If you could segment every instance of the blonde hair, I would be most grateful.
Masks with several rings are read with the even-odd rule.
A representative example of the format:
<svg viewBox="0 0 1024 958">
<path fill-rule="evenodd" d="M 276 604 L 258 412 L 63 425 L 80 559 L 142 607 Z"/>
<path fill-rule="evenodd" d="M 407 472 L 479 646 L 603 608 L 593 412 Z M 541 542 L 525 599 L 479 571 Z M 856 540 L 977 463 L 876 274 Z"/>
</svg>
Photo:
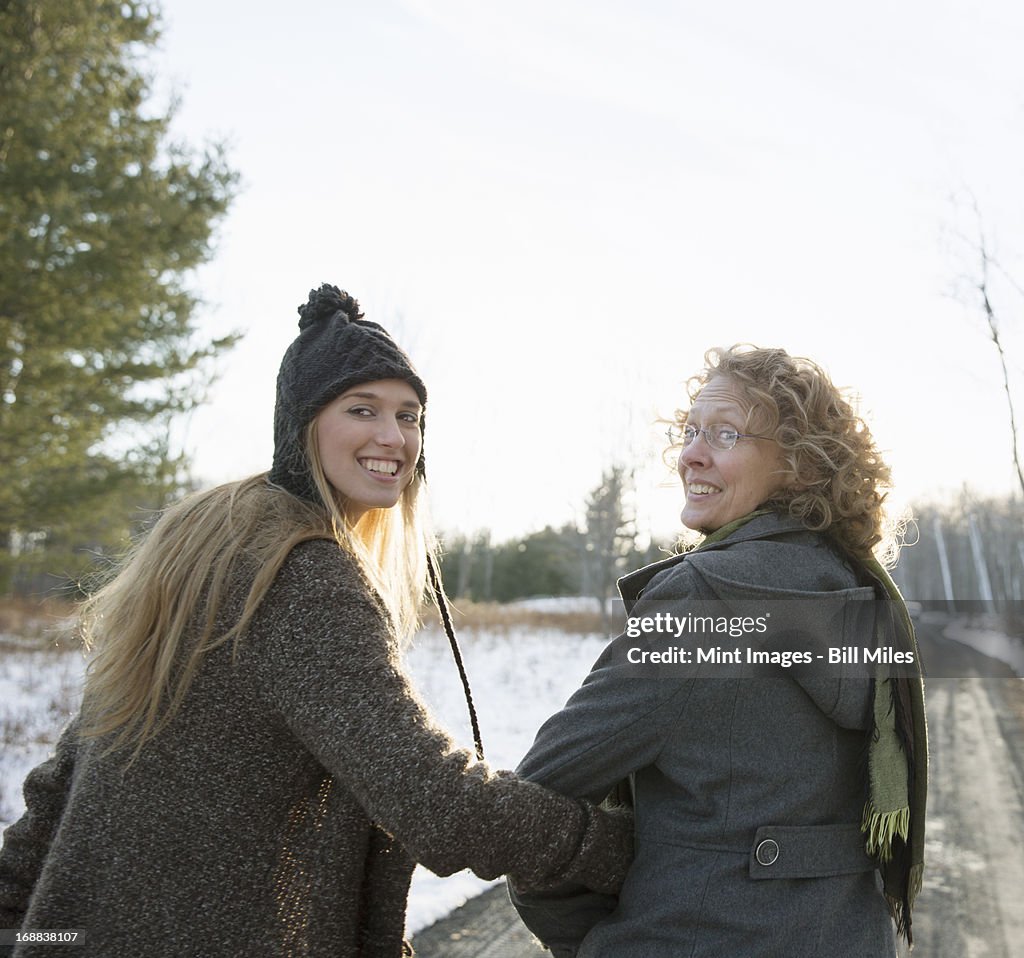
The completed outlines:
<svg viewBox="0 0 1024 958">
<path fill-rule="evenodd" d="M 434 555 L 433 541 L 428 541 L 421 495 L 423 480 L 417 473 L 402 493 L 396 509 L 370 509 L 353 525 L 346 520 L 343 502 L 327 481 L 317 454 L 315 419 L 306 431 L 306 453 L 321 503 L 313 504 L 269 483 L 265 473 L 192 495 L 168 508 L 141 542 L 127 554 L 116 577 L 82 604 L 79 630 L 86 647 L 95 651 L 87 670 L 83 700 L 82 734 L 89 737 L 113 736 L 107 752 L 132 747 L 132 763 L 144 745 L 165 728 L 177 712 L 207 653 L 231 641 L 235 651 L 291 549 L 303 541 L 329 538 L 356 559 L 363 574 L 382 599 L 398 637 L 408 639 L 417 624 L 425 583 L 427 555 Z M 251 577 L 242 613 L 226 630 L 222 613 L 231 586 Z"/>
<path fill-rule="evenodd" d="M 797 518 L 809 529 L 827 533 L 854 556 L 867 559 L 873 552 L 884 562 L 893 564 L 898 553 L 898 528 L 885 514 L 884 504 L 891 481 L 890 470 L 879 453 L 868 426 L 822 368 L 807 358 L 792 357 L 782 349 L 765 349 L 736 344 L 729 348 L 713 348 L 705 354 L 705 368 L 686 383 L 691 404 L 713 377 L 724 376 L 738 386 L 752 406 L 751 417 L 757 432 L 771 436 L 778 444 L 792 480 L 763 505 Z M 676 410 L 676 421 L 685 423 L 686 410 Z"/>
</svg>

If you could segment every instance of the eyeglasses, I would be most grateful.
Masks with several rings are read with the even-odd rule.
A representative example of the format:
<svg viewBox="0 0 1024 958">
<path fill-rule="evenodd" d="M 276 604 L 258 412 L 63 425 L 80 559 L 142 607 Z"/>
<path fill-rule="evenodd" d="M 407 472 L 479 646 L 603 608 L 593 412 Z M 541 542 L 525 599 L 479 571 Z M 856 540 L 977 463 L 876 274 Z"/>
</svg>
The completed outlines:
<svg viewBox="0 0 1024 958">
<path fill-rule="evenodd" d="M 699 428 L 689 423 L 683 424 L 673 424 L 667 431 L 668 438 L 673 446 L 680 447 L 687 447 L 695 441 L 698 435 L 703 435 L 710 448 L 721 450 L 729 450 L 735 447 L 738 440 L 743 439 L 769 439 L 773 437 L 739 433 L 734 427 L 723 424 L 712 424 L 703 428 Z"/>
</svg>

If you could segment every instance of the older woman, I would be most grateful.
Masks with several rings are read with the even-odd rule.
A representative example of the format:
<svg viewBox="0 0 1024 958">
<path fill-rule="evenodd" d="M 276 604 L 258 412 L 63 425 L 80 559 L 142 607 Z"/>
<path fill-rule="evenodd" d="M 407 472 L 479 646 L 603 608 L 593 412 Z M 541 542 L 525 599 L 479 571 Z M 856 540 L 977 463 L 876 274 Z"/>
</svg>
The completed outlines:
<svg viewBox="0 0 1024 958">
<path fill-rule="evenodd" d="M 673 624 L 664 636 L 630 628 L 605 651 L 580 690 L 543 726 L 518 772 L 566 794 L 600 801 L 625 780 L 636 811 L 637 857 L 617 899 L 566 886 L 556 893 L 512 895 L 525 921 L 556 955 L 586 958 L 669 958 L 707 956 L 893 956 L 896 928 L 910 938 L 910 908 L 921 882 L 927 752 L 922 687 L 912 627 L 896 588 L 874 555 L 883 541 L 882 505 L 888 473 L 865 426 L 819 366 L 780 350 L 736 347 L 708 352 L 706 369 L 691 381 L 689 410 L 677 414 L 678 469 L 686 494 L 682 522 L 705 536 L 699 546 L 631 574 L 619 582 L 631 623 Z M 695 614 L 744 608 L 770 613 L 719 654 L 696 657 Z M 857 649 L 903 665 L 829 664 L 828 649 Z M 752 654 L 776 665 L 752 674 L 744 665 Z"/>
</svg>

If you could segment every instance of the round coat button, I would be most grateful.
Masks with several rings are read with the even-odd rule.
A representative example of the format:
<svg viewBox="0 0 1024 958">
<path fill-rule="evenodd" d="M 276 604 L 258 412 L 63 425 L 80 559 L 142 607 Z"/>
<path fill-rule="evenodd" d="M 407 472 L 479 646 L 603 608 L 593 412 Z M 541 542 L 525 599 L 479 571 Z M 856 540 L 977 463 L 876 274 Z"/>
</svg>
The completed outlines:
<svg viewBox="0 0 1024 958">
<path fill-rule="evenodd" d="M 756 860 L 763 866 L 771 866 L 777 859 L 780 851 L 778 843 L 772 839 L 764 839 L 758 845 L 755 851 Z"/>
</svg>

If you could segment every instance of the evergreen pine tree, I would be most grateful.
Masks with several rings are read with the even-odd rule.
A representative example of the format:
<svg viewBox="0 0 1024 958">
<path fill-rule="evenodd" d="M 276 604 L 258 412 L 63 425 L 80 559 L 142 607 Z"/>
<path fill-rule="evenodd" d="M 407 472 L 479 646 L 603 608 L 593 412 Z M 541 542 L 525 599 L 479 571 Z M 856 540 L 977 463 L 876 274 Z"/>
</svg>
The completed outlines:
<svg viewBox="0 0 1024 958">
<path fill-rule="evenodd" d="M 0 0 L 0 323 L 0 592 L 9 590 L 12 564 L 57 543 L 74 544 L 82 522 L 95 537 L 98 516 L 105 517 L 103 539 L 118 539 L 125 529 L 125 501 L 159 506 L 178 474 L 167 454 L 166 421 L 201 400 L 210 358 L 233 343 L 234 337 L 204 342 L 198 340 L 195 319 L 197 297 L 186 287 L 188 272 L 211 257 L 212 230 L 232 200 L 237 180 L 217 145 L 195 151 L 170 139 L 173 110 L 154 110 L 146 58 L 160 34 L 154 6 L 134 0 Z"/>
</svg>

